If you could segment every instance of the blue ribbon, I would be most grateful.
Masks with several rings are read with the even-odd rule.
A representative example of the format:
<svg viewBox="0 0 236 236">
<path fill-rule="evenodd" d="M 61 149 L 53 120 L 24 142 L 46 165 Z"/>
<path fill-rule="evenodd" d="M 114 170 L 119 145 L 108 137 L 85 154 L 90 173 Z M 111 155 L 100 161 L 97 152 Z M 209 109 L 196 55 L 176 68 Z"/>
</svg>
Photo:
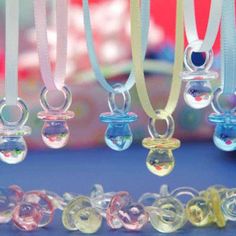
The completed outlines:
<svg viewBox="0 0 236 236">
<path fill-rule="evenodd" d="M 99 82 L 104 88 L 106 90 L 109 92 L 115 92 L 113 87 L 108 83 L 101 70 L 96 56 L 95 51 L 93 40 L 92 31 L 91 27 L 90 16 L 88 0 L 83 0 L 83 4 L 84 20 L 86 39 L 88 51 L 89 56 L 92 67 L 96 77 Z M 150 0 L 142 0 L 142 7 L 141 5 L 142 13 L 141 11 L 142 19 L 142 38 L 143 60 L 145 57 L 147 47 L 148 37 L 149 26 L 150 16 Z M 129 90 L 133 87 L 135 83 L 135 79 L 133 69 L 130 74 L 128 79 L 124 85 L 120 90 L 120 92 L 124 92 L 125 90 Z M 100 27 L 104 27 L 106 26 L 102 26 Z"/>
<path fill-rule="evenodd" d="M 223 94 L 234 94 L 236 86 L 236 39 L 235 16 L 235 0 L 227 0 L 223 1 L 222 21 L 221 30 L 221 78 L 222 82 Z"/>
</svg>

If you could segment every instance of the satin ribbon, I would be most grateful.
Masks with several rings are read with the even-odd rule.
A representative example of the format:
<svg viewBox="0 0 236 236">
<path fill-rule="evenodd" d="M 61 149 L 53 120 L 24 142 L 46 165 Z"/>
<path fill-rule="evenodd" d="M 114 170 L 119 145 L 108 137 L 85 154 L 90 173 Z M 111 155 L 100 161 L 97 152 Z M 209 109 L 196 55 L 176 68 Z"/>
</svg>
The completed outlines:
<svg viewBox="0 0 236 236">
<path fill-rule="evenodd" d="M 221 76 L 223 92 L 225 94 L 235 94 L 236 82 L 236 38 L 235 15 L 235 0 L 226 0 L 228 1 L 224 1 L 223 6 L 222 20 L 221 33 Z"/>
<path fill-rule="evenodd" d="M 96 55 L 93 40 L 92 31 L 91 27 L 90 16 L 88 0 L 83 0 L 83 4 L 84 20 L 86 39 L 89 57 L 94 72 L 97 79 L 103 88 L 109 92 L 115 92 L 113 87 L 108 83 L 101 70 Z M 150 13 L 150 0 L 143 0 L 141 4 L 142 4 L 141 8 L 142 20 L 142 44 L 141 48 L 142 54 L 142 58 L 144 59 L 147 46 L 148 36 L 149 25 Z M 129 90 L 134 86 L 135 82 L 134 74 L 133 69 L 130 74 L 128 79 L 125 84 L 120 90 L 120 92 L 124 92 L 125 90 Z"/>
<path fill-rule="evenodd" d="M 222 11 L 222 6 L 223 0 L 211 0 L 211 6 L 210 10 L 209 19 L 205 36 L 200 47 L 195 49 L 198 52 L 204 52 L 208 51 L 212 48 L 217 36 L 221 19 Z M 189 43 L 197 41 L 200 41 L 198 34 L 196 23 L 195 9 L 194 0 L 183 0 L 184 2 L 184 21 L 186 34 L 188 42 Z"/>
<path fill-rule="evenodd" d="M 6 17 L 5 28 L 5 83 L 5 91 L 6 105 L 15 105 L 17 104 L 18 92 L 18 57 L 19 51 L 18 53 L 19 41 L 19 0 L 6 0 L 6 13 L 5 19 Z"/>
<path fill-rule="evenodd" d="M 179 79 L 179 75 L 183 68 L 183 64 L 184 38 L 183 11 L 183 0 L 178 0 L 177 3 L 176 28 L 175 60 L 173 71 L 172 83 L 168 101 L 166 106 L 164 109 L 165 112 L 161 112 L 158 116 L 150 101 L 147 89 L 145 82 L 144 73 L 144 67 L 142 57 L 142 51 L 141 24 L 141 19 L 140 15 L 139 2 L 135 0 L 131 0 L 131 42 L 134 71 L 136 81 L 136 85 L 139 98 L 142 106 L 144 110 L 148 116 L 154 119 L 166 119 L 166 114 L 172 114 L 176 108 L 180 93 L 181 84 L 181 80 Z"/>
<path fill-rule="evenodd" d="M 34 0 L 34 10 L 36 33 L 38 52 L 41 74 L 45 85 L 48 90 L 60 90 L 64 85 L 66 74 L 67 47 L 68 15 L 68 0 L 56 0 L 56 20 L 57 42 L 57 50 L 55 70 L 54 76 L 50 64 L 49 54 L 47 32 L 47 25 L 46 4 L 46 0 Z"/>
</svg>

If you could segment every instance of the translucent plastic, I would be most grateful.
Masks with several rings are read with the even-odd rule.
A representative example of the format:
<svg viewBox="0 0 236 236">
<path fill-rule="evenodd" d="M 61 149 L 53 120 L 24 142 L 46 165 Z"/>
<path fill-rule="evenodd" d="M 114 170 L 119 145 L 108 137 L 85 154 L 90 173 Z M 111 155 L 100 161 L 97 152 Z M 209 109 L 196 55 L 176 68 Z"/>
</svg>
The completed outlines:
<svg viewBox="0 0 236 236">
<path fill-rule="evenodd" d="M 99 229 L 101 227 L 102 221 L 102 217 L 91 204 L 90 199 L 84 196 L 79 196 L 71 201 L 68 205 L 64 208 L 62 216 L 62 222 L 65 228 L 71 231 L 75 231 L 78 230 L 83 233 L 89 234 L 96 233 Z"/>
<path fill-rule="evenodd" d="M 14 209 L 18 202 L 22 200 L 23 193 L 22 189 L 17 186 L 11 186 L 7 188 L 0 188 L 0 223 L 8 223 L 12 218 L 13 213 Z"/>
<path fill-rule="evenodd" d="M 0 117 L 2 126 L 0 128 L 0 160 L 8 164 L 16 164 L 21 162 L 25 159 L 27 152 L 27 146 L 25 141 L 24 138 L 25 135 L 29 135 L 31 133 L 31 129 L 28 127 L 23 125 L 27 122 L 27 121 L 29 113 L 28 109 L 24 101 L 19 98 L 18 98 L 16 107 L 17 106 L 20 110 L 20 117 L 18 120 L 14 121 L 10 121 L 4 116 L 3 109 L 7 106 L 4 99 L 0 101 Z"/>
<path fill-rule="evenodd" d="M 201 109 L 207 107 L 211 102 L 213 97 L 213 93 L 211 85 L 209 81 L 207 80 L 201 80 L 197 81 L 189 81 L 186 86 L 185 88 L 184 95 L 185 102 L 191 107 L 195 109 Z"/>
<path fill-rule="evenodd" d="M 150 220 L 151 223 L 154 228 L 158 231 L 162 233 L 170 233 L 174 232 L 183 227 L 183 226 L 186 222 L 186 218 L 185 209 L 182 203 L 175 198 L 174 198 L 170 196 L 168 196 L 157 199 L 153 205 L 153 210 L 149 212 Z"/>
<path fill-rule="evenodd" d="M 167 150 L 152 149 L 149 153 L 146 160 L 146 165 L 150 172 L 156 175 L 161 176 L 165 176 L 171 173 L 174 167 L 175 163 L 175 162 L 172 151 L 171 150 Z"/>
<path fill-rule="evenodd" d="M 107 224 L 113 229 L 118 229 L 122 227 L 123 225 L 121 220 L 119 216 L 119 211 L 123 209 L 125 207 L 129 205 L 132 201 L 131 197 L 130 197 L 129 193 L 125 192 L 119 192 L 114 195 L 111 200 L 109 206 L 107 210 L 106 215 Z"/>
<path fill-rule="evenodd" d="M 42 138 L 44 142 L 47 146 L 51 148 L 58 149 L 63 147 L 67 144 L 69 137 L 70 133 L 69 128 L 66 121 L 73 118 L 74 117 L 74 113 L 68 110 L 71 104 L 72 100 L 72 95 L 70 89 L 65 86 L 64 86 L 61 91 L 64 96 L 64 101 L 60 106 L 56 107 L 49 104 L 47 98 L 48 91 L 45 86 L 41 92 L 40 101 L 42 106 L 44 110 L 38 113 L 38 118 L 43 120 L 45 122 L 44 123 L 41 134 L 42 134 Z"/>
<path fill-rule="evenodd" d="M 199 227 L 203 227 L 211 223 L 212 217 L 212 212 L 209 203 L 205 198 L 201 197 L 195 197 L 188 202 L 186 206 L 186 211 L 189 222 L 195 226 Z"/>
</svg>

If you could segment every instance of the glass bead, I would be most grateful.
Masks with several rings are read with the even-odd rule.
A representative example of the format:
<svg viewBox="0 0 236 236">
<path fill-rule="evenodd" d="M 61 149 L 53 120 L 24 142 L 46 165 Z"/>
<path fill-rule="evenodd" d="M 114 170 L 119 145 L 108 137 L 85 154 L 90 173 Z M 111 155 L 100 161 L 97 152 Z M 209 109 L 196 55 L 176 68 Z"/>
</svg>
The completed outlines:
<svg viewBox="0 0 236 236">
<path fill-rule="evenodd" d="M 212 88 L 210 82 L 207 80 L 197 81 L 193 80 L 188 82 L 185 88 L 184 95 L 185 102 L 191 107 L 195 109 L 201 109 L 206 107 L 211 103 L 213 96 Z"/>
<path fill-rule="evenodd" d="M 73 200 L 64 208 L 62 216 L 62 221 L 65 228 L 72 231 L 78 230 L 83 233 L 90 234 L 97 232 L 101 226 L 102 222 L 102 217 L 92 206 L 88 197 L 80 196 Z"/>
<path fill-rule="evenodd" d="M 149 170 L 154 174 L 160 176 L 165 176 L 169 174 L 170 174 L 174 167 L 175 163 L 175 161 L 173 155 L 172 150 L 151 149 L 147 157 L 146 161 L 146 165 Z"/>
<path fill-rule="evenodd" d="M 51 148 L 57 149 L 60 148 L 64 147 L 67 143 L 69 138 L 70 131 L 66 121 L 59 121 L 53 120 L 55 121 L 45 121 L 42 130 L 42 138 L 45 144 Z"/>
<path fill-rule="evenodd" d="M 18 202 L 21 201 L 23 194 L 23 192 L 20 187 L 16 186 L 11 186 L 8 188 L 0 188 L 0 223 L 8 223 L 12 218 L 13 211 Z"/>
<path fill-rule="evenodd" d="M 131 203 L 132 201 L 131 197 L 130 197 L 129 193 L 125 192 L 118 192 L 120 193 L 116 193 L 111 200 L 107 210 L 106 215 L 107 224 L 113 229 L 118 229 L 122 227 L 123 226 L 118 214 L 119 210 L 120 210 Z"/>
<path fill-rule="evenodd" d="M 128 230 L 137 231 L 141 230 L 143 227 L 148 221 L 149 217 L 147 212 L 145 211 L 144 206 L 138 203 L 131 203 L 121 208 L 118 212 L 118 216 L 124 228 Z"/>
<path fill-rule="evenodd" d="M 105 135 L 105 141 L 108 146 L 112 149 L 116 151 L 123 151 L 129 148 L 132 143 L 133 139 L 132 131 L 131 130 L 129 125 L 128 124 L 120 123 L 110 123 L 107 128 Z"/>
<path fill-rule="evenodd" d="M 37 204 L 22 202 L 22 203 L 17 205 L 14 210 L 13 217 L 12 219 L 14 224 L 21 230 L 26 231 L 32 231 L 37 229 L 41 221 L 42 217 L 42 212 L 40 206 Z"/>
<path fill-rule="evenodd" d="M 212 214 L 210 206 L 208 202 L 205 198 L 201 197 L 195 197 L 188 202 L 186 206 L 186 211 L 187 217 L 191 224 L 192 224 L 199 227 L 203 227 L 211 223 L 211 217 Z"/>
<path fill-rule="evenodd" d="M 46 194 L 40 191 L 31 191 L 33 192 L 29 192 L 25 193 L 24 198 L 24 202 L 31 203 L 40 207 L 41 215 L 41 219 L 38 225 L 38 227 L 44 227 L 53 221 L 54 211 L 55 210 L 51 200 L 50 200 Z"/>
<path fill-rule="evenodd" d="M 26 143 L 23 137 L 21 136 L 1 136 L 0 139 L 0 159 L 4 162 L 8 164 L 16 164 L 21 162 L 25 159 L 27 152 L 27 148 Z"/>
<path fill-rule="evenodd" d="M 164 233 L 169 233 L 174 232 L 181 228 L 186 222 L 186 216 L 184 207 L 182 203 L 178 200 L 170 196 L 168 197 L 164 197 L 157 199 L 153 205 L 153 210 L 149 212 L 150 220 L 151 223 L 154 228 L 158 231 Z"/>
<path fill-rule="evenodd" d="M 215 130 L 213 138 L 214 144 L 220 149 L 224 151 L 232 151 L 236 150 L 236 125 L 234 124 L 217 124 Z"/>
</svg>

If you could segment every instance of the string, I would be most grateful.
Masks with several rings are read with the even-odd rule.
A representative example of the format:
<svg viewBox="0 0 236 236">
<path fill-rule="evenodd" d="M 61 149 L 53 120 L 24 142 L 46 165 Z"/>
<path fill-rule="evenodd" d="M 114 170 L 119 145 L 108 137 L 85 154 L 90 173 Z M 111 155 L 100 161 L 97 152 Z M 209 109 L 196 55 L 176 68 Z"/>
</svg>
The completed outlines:
<svg viewBox="0 0 236 236">
<path fill-rule="evenodd" d="M 224 94 L 233 94 L 235 93 L 236 83 L 236 71 L 235 73 L 236 67 L 236 39 L 235 16 L 235 1 L 233 0 L 227 0 L 229 1 L 224 1 L 223 6 L 222 20 L 221 33 L 221 76 L 223 91 Z"/>
<path fill-rule="evenodd" d="M 18 66 L 19 34 L 19 0 L 7 0 L 5 1 L 6 5 L 6 9 L 5 34 L 5 86 L 5 91 L 6 105 L 15 105 L 17 104 L 18 92 Z"/>
<path fill-rule="evenodd" d="M 217 36 L 221 19 L 222 11 L 222 6 L 223 0 L 211 0 L 211 4 L 209 18 L 207 28 L 204 39 L 201 44 L 200 48 L 196 48 L 197 53 L 198 52 L 204 52 L 208 51 L 212 48 Z M 183 0 L 184 2 L 184 20 L 185 28 L 187 39 L 189 43 L 197 41 L 200 41 L 197 29 L 195 11 L 195 7 L 194 0 Z"/>
<path fill-rule="evenodd" d="M 48 43 L 47 30 L 46 0 L 34 0 L 34 11 L 35 21 L 36 35 L 38 51 L 39 60 L 41 75 L 43 79 L 45 85 L 48 90 L 61 90 L 64 85 L 66 74 L 67 47 L 68 20 L 68 0 L 56 0 L 56 20 L 57 42 L 57 50 L 55 70 L 54 76 L 52 70 L 50 63 Z"/>
<path fill-rule="evenodd" d="M 173 70 L 172 83 L 168 100 L 166 107 L 164 109 L 165 112 L 160 112 L 158 117 L 150 101 L 147 89 L 145 82 L 144 73 L 144 67 L 142 59 L 141 50 L 142 46 L 141 37 L 141 21 L 139 11 L 139 5 L 137 0 L 131 0 L 131 43 L 133 60 L 134 70 L 136 81 L 136 85 L 139 98 L 142 106 L 144 110 L 148 116 L 154 119 L 166 119 L 166 114 L 172 114 L 176 108 L 178 100 L 180 93 L 181 85 L 181 81 L 179 77 L 180 72 L 182 71 L 183 65 L 184 37 L 183 12 L 183 0 L 177 0 L 176 21 L 176 33 L 175 56 L 174 65 Z"/>
<path fill-rule="evenodd" d="M 96 55 L 93 40 L 92 31 L 91 27 L 90 14 L 88 0 L 83 0 L 84 23 L 85 27 L 85 32 L 88 51 L 89 56 L 91 65 L 92 65 L 93 70 L 97 79 L 103 88 L 109 92 L 115 92 L 113 86 L 108 83 L 101 70 Z M 142 51 L 142 58 L 144 59 L 147 46 L 148 36 L 149 25 L 150 15 L 150 0 L 143 0 L 141 4 L 142 26 L 142 47 L 141 45 Z M 124 85 L 120 90 L 120 92 L 124 92 L 125 90 L 129 90 L 134 86 L 135 82 L 134 74 L 133 69 L 130 74 L 128 79 Z"/>
</svg>

